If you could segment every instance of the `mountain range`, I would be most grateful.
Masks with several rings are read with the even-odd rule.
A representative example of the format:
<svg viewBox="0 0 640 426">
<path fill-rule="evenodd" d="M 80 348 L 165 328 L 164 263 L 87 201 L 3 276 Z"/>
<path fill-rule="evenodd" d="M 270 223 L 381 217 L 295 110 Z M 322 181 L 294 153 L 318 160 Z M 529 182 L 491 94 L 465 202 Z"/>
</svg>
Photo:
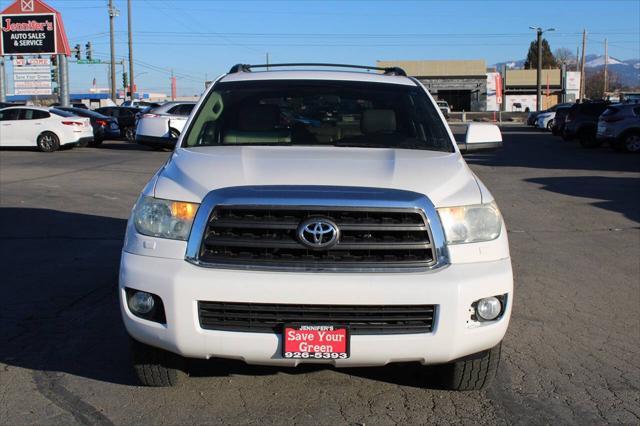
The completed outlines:
<svg viewBox="0 0 640 426">
<path fill-rule="evenodd" d="M 622 60 L 609 56 L 608 59 L 608 72 L 623 86 L 634 88 L 640 88 L 640 59 L 632 59 Z M 585 71 L 587 75 L 602 71 L 604 67 L 604 55 L 587 55 L 585 58 Z M 525 59 L 501 62 L 491 66 L 499 70 L 505 65 L 509 69 L 521 69 L 524 67 Z M 568 70 L 575 70 L 575 61 L 568 63 Z"/>
</svg>

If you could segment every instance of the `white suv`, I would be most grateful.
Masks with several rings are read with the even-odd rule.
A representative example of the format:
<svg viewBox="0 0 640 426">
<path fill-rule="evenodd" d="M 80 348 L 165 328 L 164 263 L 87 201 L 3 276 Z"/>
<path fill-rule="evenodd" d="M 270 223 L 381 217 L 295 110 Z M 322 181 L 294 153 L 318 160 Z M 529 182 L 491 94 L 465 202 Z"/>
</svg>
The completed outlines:
<svg viewBox="0 0 640 426">
<path fill-rule="evenodd" d="M 183 129 L 186 122 L 195 105 L 195 102 L 168 102 L 143 113 L 137 122 L 135 139 L 137 143 L 159 148 L 169 148 L 173 149 L 179 135 Z"/>
<path fill-rule="evenodd" d="M 424 365 L 445 364 L 439 369 L 444 385 L 460 391 L 485 387 L 497 371 L 501 343 L 509 322 L 513 298 L 513 280 L 506 228 L 492 195 L 462 159 L 461 152 L 501 147 L 500 129 L 490 124 L 471 124 L 460 149 L 436 104 L 422 84 L 397 68 L 383 69 L 363 67 L 380 73 L 304 70 L 254 71 L 264 66 L 236 65 L 210 87 L 195 108 L 171 157 L 147 184 L 134 207 L 127 228 L 119 276 L 122 317 L 132 341 L 134 366 L 142 384 L 158 386 L 174 384 L 185 375 L 187 359 L 232 358 L 250 363 L 294 367 L 302 363 L 324 363 L 338 367 L 379 366 L 394 362 L 418 362 Z"/>
</svg>

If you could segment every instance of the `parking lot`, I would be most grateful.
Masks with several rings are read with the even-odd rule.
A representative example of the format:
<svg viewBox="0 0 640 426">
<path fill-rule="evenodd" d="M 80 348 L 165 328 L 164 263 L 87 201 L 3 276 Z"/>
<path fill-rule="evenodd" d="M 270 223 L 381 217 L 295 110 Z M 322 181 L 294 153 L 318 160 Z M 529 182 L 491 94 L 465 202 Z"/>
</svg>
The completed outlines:
<svg viewBox="0 0 640 426">
<path fill-rule="evenodd" d="M 503 128 L 505 148 L 497 153 L 468 157 L 469 164 L 496 196 L 508 227 L 515 277 L 515 299 L 512 321 L 503 346 L 503 359 L 496 384 L 486 392 L 455 393 L 436 389 L 430 370 L 416 365 L 395 365 L 384 368 L 339 370 L 315 366 L 293 369 L 256 367 L 230 361 L 195 362 L 191 381 L 176 388 L 144 388 L 137 385 L 130 367 L 127 337 L 121 322 L 116 290 L 119 257 L 126 219 L 140 189 L 169 155 L 122 142 L 105 142 L 101 148 L 81 148 L 48 154 L 21 150 L 0 150 L 0 267 L 0 424 L 126 424 L 231 423 L 287 424 L 546 423 L 590 424 L 603 422 L 637 424 L 640 416 L 640 156 L 613 152 L 607 148 L 586 150 L 542 132 L 514 125 Z"/>
</svg>

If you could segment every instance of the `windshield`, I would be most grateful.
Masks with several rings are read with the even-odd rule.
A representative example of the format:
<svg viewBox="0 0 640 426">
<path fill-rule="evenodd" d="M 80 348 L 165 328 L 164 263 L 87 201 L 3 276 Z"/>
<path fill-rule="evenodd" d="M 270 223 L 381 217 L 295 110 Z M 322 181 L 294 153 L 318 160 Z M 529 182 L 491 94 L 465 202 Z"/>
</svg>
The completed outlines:
<svg viewBox="0 0 640 426">
<path fill-rule="evenodd" d="M 425 92 L 417 86 L 360 82 L 300 80 L 264 81 L 218 83 L 197 112 L 182 142 L 186 147 L 228 145 L 319 145 L 436 150 L 450 152 L 454 150 L 445 127 Z"/>
</svg>

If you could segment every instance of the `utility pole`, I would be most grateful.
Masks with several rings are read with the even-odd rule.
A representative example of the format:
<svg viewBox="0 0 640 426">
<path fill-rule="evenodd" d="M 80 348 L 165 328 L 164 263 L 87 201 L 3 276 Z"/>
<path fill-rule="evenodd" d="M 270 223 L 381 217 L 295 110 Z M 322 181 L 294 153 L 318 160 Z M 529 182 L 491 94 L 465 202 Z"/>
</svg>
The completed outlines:
<svg viewBox="0 0 640 426">
<path fill-rule="evenodd" d="M 6 83 L 5 64 L 5 60 L 3 56 L 0 56 L 0 102 L 6 102 Z"/>
<path fill-rule="evenodd" d="M 604 52 L 605 57 L 604 64 L 604 75 L 603 96 L 603 100 L 604 98 L 605 100 L 608 87 L 608 78 L 607 80 L 608 74 L 608 43 L 606 38 L 605 37 L 604 44 Z"/>
<path fill-rule="evenodd" d="M 554 28 L 543 29 L 540 27 L 535 27 L 531 26 L 528 28 L 535 30 L 537 35 L 537 61 L 536 92 L 536 110 L 541 112 L 542 102 L 541 76 L 542 70 L 542 33 L 550 31 L 555 31 Z"/>
<path fill-rule="evenodd" d="M 171 100 L 174 101 L 175 101 L 177 88 L 176 82 L 176 78 L 174 75 L 173 68 L 171 71 Z"/>
<path fill-rule="evenodd" d="M 542 108 L 541 85 L 542 61 L 542 48 L 541 44 L 542 36 L 542 28 L 537 28 L 537 63 L 536 86 L 536 110 L 541 112 Z"/>
<path fill-rule="evenodd" d="M 128 29 L 128 38 L 129 60 L 129 73 L 130 79 L 129 83 L 130 91 L 130 99 L 133 100 L 134 98 L 134 89 L 135 85 L 134 76 L 133 53 L 132 30 L 132 19 L 131 4 L 131 0 L 127 0 L 127 7 Z M 125 89 L 125 99 L 126 97 L 126 87 Z"/>
<path fill-rule="evenodd" d="M 578 45 L 576 48 L 576 66 L 575 70 L 576 72 L 579 71 L 580 67 L 580 49 Z"/>
<path fill-rule="evenodd" d="M 580 81 L 579 100 L 581 104 L 584 100 L 585 90 L 585 60 L 586 38 L 586 29 L 584 29 L 583 32 L 582 49 L 580 65 Z"/>
<path fill-rule="evenodd" d="M 110 81 L 110 86 L 111 98 L 116 103 L 117 97 L 115 76 L 116 74 L 115 49 L 114 30 L 114 18 L 118 15 L 118 11 L 113 5 L 113 0 L 109 0 L 108 7 L 109 20 L 110 34 L 110 72 L 111 76 Z"/>
<path fill-rule="evenodd" d="M 269 70 L 269 54 L 270 53 L 266 52 L 266 60 L 267 70 Z"/>
</svg>

